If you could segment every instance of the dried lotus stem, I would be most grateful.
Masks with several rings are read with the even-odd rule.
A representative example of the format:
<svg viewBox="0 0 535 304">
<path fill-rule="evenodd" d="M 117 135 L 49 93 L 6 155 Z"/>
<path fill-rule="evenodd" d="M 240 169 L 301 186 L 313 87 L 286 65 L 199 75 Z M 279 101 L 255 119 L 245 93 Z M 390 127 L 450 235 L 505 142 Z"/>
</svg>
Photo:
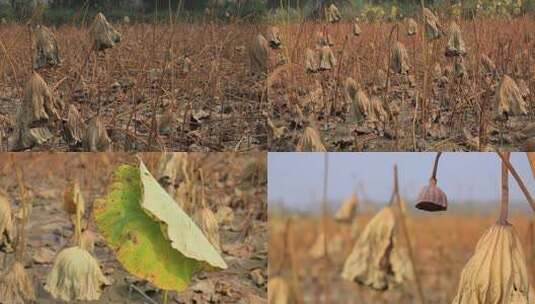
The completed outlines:
<svg viewBox="0 0 535 304">
<path fill-rule="evenodd" d="M 529 192 L 518 173 L 517 172 L 507 158 L 500 152 L 496 152 L 500 157 L 507 168 L 511 174 L 515 179 L 518 185 L 522 191 L 532 208 L 535 213 L 535 202 Z"/>
<path fill-rule="evenodd" d="M 499 216 L 498 223 L 502 225 L 507 225 L 508 223 L 507 219 L 508 219 L 509 192 L 508 177 L 508 170 L 505 164 L 505 160 L 502 160 L 501 167 L 501 196 L 500 211 Z M 509 161 L 510 154 L 509 152 L 505 152 L 504 158 Z"/>
</svg>

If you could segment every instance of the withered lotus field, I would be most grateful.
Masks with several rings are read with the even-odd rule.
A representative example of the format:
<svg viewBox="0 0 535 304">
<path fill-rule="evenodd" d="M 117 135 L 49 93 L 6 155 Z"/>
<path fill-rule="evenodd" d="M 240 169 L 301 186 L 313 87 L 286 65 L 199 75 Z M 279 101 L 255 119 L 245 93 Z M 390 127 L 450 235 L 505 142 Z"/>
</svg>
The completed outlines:
<svg viewBox="0 0 535 304">
<path fill-rule="evenodd" d="M 425 8 L 425 20 L 421 20 L 419 11 L 413 16 L 394 21 L 351 21 L 347 19 L 333 23 L 324 20 L 274 24 L 278 29 L 280 44 L 270 50 L 270 73 L 268 78 L 269 128 L 277 130 L 285 127 L 286 133 L 270 139 L 269 151 L 297 151 L 308 124 L 314 124 L 327 151 L 490 151 L 501 149 L 524 151 L 530 149 L 529 139 L 535 137 L 533 122 L 534 117 L 535 53 L 533 47 L 535 39 L 530 30 L 535 24 L 532 16 L 504 19 L 479 16 L 473 19 L 451 19 Z M 386 118 L 372 126 L 368 120 L 355 121 L 355 100 L 346 96 L 347 80 L 353 79 L 358 89 L 370 100 L 375 100 L 385 108 Z M 321 57 L 328 39 L 329 57 L 337 59 L 321 67 Z"/>
</svg>

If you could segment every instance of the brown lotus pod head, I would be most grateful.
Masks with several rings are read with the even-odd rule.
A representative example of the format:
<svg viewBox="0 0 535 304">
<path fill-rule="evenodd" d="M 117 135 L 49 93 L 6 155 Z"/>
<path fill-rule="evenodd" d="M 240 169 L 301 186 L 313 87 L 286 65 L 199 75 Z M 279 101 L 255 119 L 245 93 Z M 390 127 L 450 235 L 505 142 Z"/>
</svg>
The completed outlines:
<svg viewBox="0 0 535 304">
<path fill-rule="evenodd" d="M 452 20 L 449 31 L 449 36 L 448 43 L 446 46 L 445 57 L 453 57 L 462 56 L 466 55 L 466 48 L 465 43 L 463 39 L 460 27 Z"/>
<path fill-rule="evenodd" d="M 72 103 L 68 110 L 67 119 L 65 123 L 64 134 L 65 138 L 68 143 L 72 145 L 76 145 L 82 142 L 87 128 L 83 119 L 76 107 Z"/>
<path fill-rule="evenodd" d="M 448 203 L 446 194 L 436 185 L 437 181 L 435 179 L 431 179 L 429 185 L 425 186 L 421 191 L 418 196 L 416 207 L 417 208 L 422 210 L 434 212 L 435 211 L 443 211 L 447 210 Z"/>
<path fill-rule="evenodd" d="M 39 69 L 45 67 L 50 67 L 58 65 L 60 62 L 58 51 L 58 45 L 55 37 L 53 33 L 46 27 L 41 25 L 37 25 L 35 31 L 34 53 L 33 60 L 33 65 L 35 69 Z"/>
<path fill-rule="evenodd" d="M 333 3 L 327 8 L 326 13 L 326 18 L 329 23 L 336 23 L 340 21 L 342 17 L 340 12 L 336 5 Z"/>
<path fill-rule="evenodd" d="M 12 213 L 12 209 L 8 197 L 0 191 L 0 251 L 11 251 L 11 242 L 13 235 L 14 221 Z"/>
<path fill-rule="evenodd" d="M 400 42 L 396 42 L 392 51 L 391 58 L 391 64 L 390 68 L 395 72 L 401 74 L 407 74 L 409 70 L 408 58 L 408 54 L 406 49 L 404 45 Z"/>
<path fill-rule="evenodd" d="M 0 303 L 11 303 L 16 304 L 33 303 L 36 299 L 34 288 L 34 285 L 23 266 L 20 262 L 15 261 L 7 272 L 0 277 Z"/>
<path fill-rule="evenodd" d="M 121 34 L 107 21 L 105 17 L 102 13 L 98 13 L 95 18 L 90 30 L 90 34 L 93 40 L 94 46 L 97 51 L 102 51 L 109 48 L 113 48 L 115 45 L 121 41 Z"/>
<path fill-rule="evenodd" d="M 325 71 L 334 69 L 337 63 L 337 61 L 332 50 L 329 46 L 324 46 L 319 49 L 319 70 L 321 71 Z"/>
<path fill-rule="evenodd" d="M 219 225 L 215 215 L 210 209 L 205 207 L 206 208 L 202 208 L 196 212 L 193 218 L 194 221 L 204 233 L 207 238 L 212 245 L 219 251 L 221 251 L 219 229 Z"/>
<path fill-rule="evenodd" d="M 485 54 L 482 54 L 481 57 L 481 63 L 486 74 L 496 75 L 496 66 L 494 62 Z"/>
<path fill-rule="evenodd" d="M 353 35 L 358 37 L 359 36 L 360 36 L 362 32 L 360 27 L 357 22 L 356 20 L 353 25 L 353 29 L 352 33 Z"/>
<path fill-rule="evenodd" d="M 279 49 L 282 45 L 282 41 L 280 37 L 280 31 L 278 27 L 274 26 L 272 27 L 271 27 L 268 35 L 270 47 L 274 49 Z"/>
<path fill-rule="evenodd" d="M 296 149 L 299 152 L 325 152 L 327 151 L 322 141 L 321 137 L 319 133 L 315 128 L 309 126 L 305 128 L 304 132 L 298 142 Z"/>
<path fill-rule="evenodd" d="M 305 51 L 305 68 L 306 72 L 313 73 L 317 72 L 319 69 L 319 52 L 316 52 L 308 48 Z"/>
<path fill-rule="evenodd" d="M 527 104 L 522 95 L 522 93 L 519 87 L 513 79 L 507 75 L 505 75 L 497 88 L 495 96 L 496 100 L 498 116 L 508 116 L 527 115 Z"/>
<path fill-rule="evenodd" d="M 262 34 L 258 34 L 254 40 L 249 48 L 249 55 L 251 71 L 254 75 L 267 75 L 268 71 L 268 52 L 269 54 L 268 42 Z"/>
<path fill-rule="evenodd" d="M 95 152 L 99 152 L 108 151 L 110 148 L 111 140 L 108 136 L 107 131 L 104 125 L 101 121 L 98 115 L 90 119 L 85 136 L 83 143 L 85 151 Z"/>
<path fill-rule="evenodd" d="M 418 30 L 418 26 L 416 22 L 413 18 L 408 18 L 407 21 L 407 35 L 409 36 L 413 36 L 417 34 Z"/>
<path fill-rule="evenodd" d="M 424 8 L 423 11 L 424 20 L 425 24 L 426 36 L 427 38 L 432 40 L 440 38 L 441 34 L 440 25 L 440 23 L 438 19 L 434 14 L 432 11 L 427 8 Z"/>
</svg>

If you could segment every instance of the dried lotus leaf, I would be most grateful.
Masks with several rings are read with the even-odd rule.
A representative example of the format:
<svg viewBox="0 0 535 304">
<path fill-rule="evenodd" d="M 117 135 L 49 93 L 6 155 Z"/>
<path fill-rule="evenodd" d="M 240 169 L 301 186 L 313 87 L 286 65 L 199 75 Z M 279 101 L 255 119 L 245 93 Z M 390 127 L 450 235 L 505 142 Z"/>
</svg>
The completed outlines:
<svg viewBox="0 0 535 304">
<path fill-rule="evenodd" d="M 95 116 L 89 120 L 87 129 L 83 143 L 85 151 L 96 152 L 101 152 L 108 151 L 110 148 L 111 140 L 108 136 L 107 131 L 100 119 L 99 116 Z"/>
<path fill-rule="evenodd" d="M 497 106 L 498 116 L 507 115 L 515 116 L 516 115 L 527 115 L 527 106 L 526 102 L 522 96 L 520 89 L 516 83 L 512 78 L 505 74 L 502 80 L 497 88 L 496 95 L 496 102 Z"/>
<path fill-rule="evenodd" d="M 96 15 L 90 30 L 90 34 L 93 40 L 94 46 L 97 51 L 102 51 L 109 48 L 114 48 L 115 44 L 121 42 L 121 34 L 107 21 L 105 17 L 102 13 L 99 13 Z"/>
<path fill-rule="evenodd" d="M 371 121 L 375 121 L 384 122 L 388 121 L 388 115 L 387 111 L 386 111 L 382 101 L 379 97 L 375 96 L 373 96 L 370 101 L 371 108 L 371 112 L 374 114 L 369 116 L 373 117 L 369 120 Z"/>
<path fill-rule="evenodd" d="M 71 144 L 74 145 L 78 144 L 82 142 L 85 135 L 86 129 L 87 128 L 84 121 L 76 107 L 72 104 L 71 104 L 68 111 L 66 124 L 65 127 L 65 133 L 66 141 Z"/>
<path fill-rule="evenodd" d="M 102 273 L 98 261 L 87 251 L 78 247 L 71 247 L 63 250 L 56 256 L 52 270 L 48 274 L 44 288 L 56 299 L 60 299 L 64 301 L 73 301 L 77 300 L 86 301 L 94 301 L 100 298 L 102 291 L 101 286 L 111 284 L 108 280 Z"/>
<path fill-rule="evenodd" d="M 221 253 L 220 239 L 219 232 L 219 227 L 218 222 L 213 212 L 208 208 L 203 208 L 196 212 L 193 218 L 194 221 L 204 233 L 210 243 Z"/>
<path fill-rule="evenodd" d="M 371 107 L 370 101 L 365 93 L 362 89 L 358 88 L 357 84 L 351 77 L 346 80 L 345 88 L 346 98 L 348 102 L 350 102 L 349 116 L 348 120 L 354 123 L 360 124 L 366 120 L 369 114 Z"/>
<path fill-rule="evenodd" d="M 0 277 L 0 303 L 11 304 L 23 304 L 37 300 L 36 299 L 33 283 L 20 262 L 14 262 L 9 270 Z"/>
<path fill-rule="evenodd" d="M 438 39 L 441 35 L 440 26 L 441 28 L 440 23 L 438 19 L 434 14 L 432 11 L 427 8 L 423 8 L 424 23 L 425 21 L 426 36 L 427 38 L 432 40 L 434 39 Z"/>
<path fill-rule="evenodd" d="M 315 242 L 311 248 L 310 247 L 309 253 L 310 257 L 315 258 L 313 259 L 318 259 L 322 258 L 326 254 L 325 249 L 325 234 L 322 232 L 320 232 Z M 328 238 L 327 243 L 327 255 L 335 255 L 341 252 L 343 248 L 343 238 L 339 235 L 335 235 Z"/>
<path fill-rule="evenodd" d="M 495 75 L 496 73 L 496 66 L 495 64 L 487 55 L 483 54 L 481 56 L 481 62 L 485 72 L 488 74 Z"/>
<path fill-rule="evenodd" d="M 357 22 L 354 22 L 353 26 L 353 30 L 352 32 L 354 36 L 360 36 L 362 32 L 360 27 Z"/>
<path fill-rule="evenodd" d="M 319 70 L 331 70 L 336 66 L 337 62 L 337 61 L 332 50 L 329 46 L 324 46 L 319 49 Z"/>
<path fill-rule="evenodd" d="M 407 23 L 407 34 L 408 36 L 412 36 L 417 34 L 418 26 L 416 22 L 413 18 L 408 18 Z"/>
<path fill-rule="evenodd" d="M 281 47 L 282 43 L 282 41 L 280 37 L 280 31 L 278 27 L 272 26 L 274 27 L 271 27 L 268 37 L 269 39 L 269 43 L 272 48 L 277 49 Z"/>
<path fill-rule="evenodd" d="M 390 68 L 395 72 L 401 74 L 407 74 L 409 70 L 408 58 L 408 54 L 406 49 L 404 45 L 400 42 L 396 42 L 392 51 L 391 58 L 391 64 Z"/>
<path fill-rule="evenodd" d="M 251 70 L 252 73 L 256 75 L 267 75 L 268 69 L 268 53 L 269 55 L 268 42 L 262 34 L 258 34 L 255 38 L 249 49 L 249 55 Z"/>
<path fill-rule="evenodd" d="M 319 69 L 319 53 L 307 48 L 305 51 L 305 69 L 307 72 L 311 72 L 313 73 L 318 71 Z"/>
<path fill-rule="evenodd" d="M 326 18 L 329 23 L 336 23 L 340 21 L 342 16 L 341 15 L 339 10 L 336 5 L 332 4 L 327 8 L 326 14 Z"/>
<path fill-rule="evenodd" d="M 354 219 L 356 212 L 358 200 L 355 194 L 353 194 L 343 202 L 341 206 L 338 210 L 334 216 L 334 219 L 338 221 L 343 221 L 348 222 Z"/>
<path fill-rule="evenodd" d="M 309 126 L 305 128 L 304 132 L 298 142 L 296 149 L 299 152 L 326 152 L 326 149 L 322 141 L 319 132 L 314 128 Z"/>
<path fill-rule="evenodd" d="M 294 303 L 289 285 L 288 285 L 283 277 L 275 277 L 269 279 L 268 284 L 268 304 L 290 304 Z"/>
<path fill-rule="evenodd" d="M 466 54 L 466 48 L 465 43 L 463 39 L 460 27 L 453 21 L 450 26 L 449 33 L 449 37 L 448 42 L 446 46 L 446 50 L 445 55 L 448 57 L 462 56 Z"/>
<path fill-rule="evenodd" d="M 372 218 L 360 235 L 345 263 L 342 274 L 343 278 L 377 290 L 384 290 L 393 288 L 402 284 L 406 281 L 412 279 L 414 273 L 407 252 L 400 246 L 397 234 L 395 216 L 394 212 L 390 206 L 385 207 Z"/>
<path fill-rule="evenodd" d="M 33 59 L 33 65 L 35 69 L 39 69 L 48 66 L 55 66 L 59 64 L 60 60 L 58 52 L 58 45 L 55 37 L 53 33 L 46 27 L 41 25 L 37 25 L 35 32 L 34 54 Z"/>
<path fill-rule="evenodd" d="M 531 297 L 527 269 L 521 241 L 512 225 L 505 225 L 495 224 L 487 230 L 478 242 L 473 256 L 469 260 L 462 271 L 457 293 L 452 304 L 484 304 L 491 303 L 508 304 L 512 303 L 533 304 L 535 299 Z"/>
<path fill-rule="evenodd" d="M 9 249 L 11 248 L 10 242 L 11 243 L 14 224 L 12 213 L 12 209 L 9 201 L 7 197 L 0 191 L 0 251 L 4 248 Z"/>
</svg>

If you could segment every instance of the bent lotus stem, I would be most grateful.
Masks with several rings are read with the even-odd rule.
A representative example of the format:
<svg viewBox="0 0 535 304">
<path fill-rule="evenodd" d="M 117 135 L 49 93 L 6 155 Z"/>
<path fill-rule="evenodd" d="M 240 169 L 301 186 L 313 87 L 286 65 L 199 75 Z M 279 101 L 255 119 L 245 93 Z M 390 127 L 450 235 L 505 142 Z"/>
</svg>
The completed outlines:
<svg viewBox="0 0 535 304">
<path fill-rule="evenodd" d="M 439 160 L 442 154 L 442 152 L 438 152 L 435 158 L 435 160 L 431 177 L 431 180 L 435 182 L 436 184 L 437 180 L 436 176 L 437 174 Z"/>
<path fill-rule="evenodd" d="M 507 219 L 508 219 L 509 192 L 508 177 L 508 170 L 505 164 L 505 160 L 509 160 L 509 152 L 505 152 L 504 160 L 502 160 L 501 169 L 501 195 L 500 212 L 498 220 L 498 223 L 502 225 L 507 225 L 508 223 Z"/>
<path fill-rule="evenodd" d="M 535 202 L 530 194 L 530 193 L 515 169 L 513 166 L 505 156 L 504 153 L 500 152 L 496 152 L 501 159 L 502 159 L 503 163 L 507 168 L 511 174 L 514 178 L 520 188 L 531 206 L 533 211 L 535 212 Z"/>
<path fill-rule="evenodd" d="M 410 261 L 412 265 L 417 292 L 419 303 L 424 304 L 426 303 L 419 275 L 416 269 L 415 261 L 410 236 L 406 222 L 404 213 L 402 209 L 401 202 L 401 198 L 399 192 L 398 174 L 397 165 L 394 165 L 394 184 L 393 201 L 398 208 L 399 220 L 405 239 L 407 243 L 407 249 Z M 438 162 L 438 156 L 437 159 Z"/>
</svg>

